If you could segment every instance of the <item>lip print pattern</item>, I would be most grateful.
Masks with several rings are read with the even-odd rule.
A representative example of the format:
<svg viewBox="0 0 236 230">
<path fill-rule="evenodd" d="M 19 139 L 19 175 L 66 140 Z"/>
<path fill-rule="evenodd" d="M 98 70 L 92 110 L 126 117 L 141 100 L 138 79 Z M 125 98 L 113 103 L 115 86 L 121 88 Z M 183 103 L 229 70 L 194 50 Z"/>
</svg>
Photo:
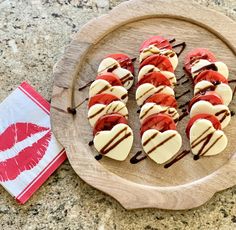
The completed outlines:
<svg viewBox="0 0 236 230">
<path fill-rule="evenodd" d="M 18 143 L 27 139 L 28 138 L 32 137 L 37 134 L 43 132 L 47 132 L 41 138 L 35 141 L 32 145 L 28 146 L 21 150 L 14 156 L 0 162 L 0 182 L 8 181 L 13 180 L 24 171 L 29 170 L 36 166 L 45 154 L 49 145 L 50 139 L 51 141 L 52 134 L 49 128 L 41 127 L 31 123 L 17 123 L 9 126 L 0 136 L 0 154 L 4 154 L 4 150 L 5 151 L 12 148 Z"/>
</svg>

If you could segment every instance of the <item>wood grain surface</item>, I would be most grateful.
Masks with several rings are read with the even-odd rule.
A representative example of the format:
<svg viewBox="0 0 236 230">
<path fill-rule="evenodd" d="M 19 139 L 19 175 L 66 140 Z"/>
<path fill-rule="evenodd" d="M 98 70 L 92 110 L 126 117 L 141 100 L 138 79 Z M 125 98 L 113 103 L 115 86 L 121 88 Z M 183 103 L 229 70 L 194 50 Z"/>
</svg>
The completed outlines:
<svg viewBox="0 0 236 230">
<path fill-rule="evenodd" d="M 210 199 L 214 193 L 232 186 L 236 184 L 236 148 L 235 144 L 236 126 L 236 116 L 232 118 L 230 125 L 225 131 L 229 141 L 227 149 L 216 157 L 206 157 L 194 162 L 192 155 L 188 155 L 168 169 L 148 159 L 134 165 L 129 162 L 130 158 L 141 148 L 139 135 L 138 108 L 135 101 L 135 86 L 129 93 L 129 101 L 127 105 L 129 110 L 129 122 L 135 134 L 135 141 L 129 157 L 123 162 L 119 162 L 106 158 L 98 161 L 93 157 L 98 154 L 94 148 L 87 145 L 92 139 L 92 131 L 87 119 L 87 102 L 79 107 L 75 116 L 67 113 L 67 108 L 78 104 L 88 96 L 88 88 L 78 92 L 78 88 L 91 80 L 95 79 L 98 66 L 105 55 L 112 53 L 126 53 L 132 57 L 138 57 L 138 52 L 141 42 L 153 35 L 161 35 L 168 38 L 176 38 L 177 42 L 186 42 L 188 48 L 181 54 L 176 72 L 177 79 L 183 75 L 183 59 L 187 52 L 193 48 L 200 47 L 205 47 L 214 52 L 218 59 L 226 63 L 230 71 L 230 80 L 236 77 L 236 23 L 222 14 L 202 7 L 189 1 L 179 0 L 175 1 L 167 0 L 132 0 L 121 4 L 108 14 L 92 20 L 81 29 L 66 50 L 63 56 L 54 67 L 54 82 L 51 112 L 53 130 L 59 140 L 66 148 L 69 160 L 76 173 L 85 181 L 92 186 L 112 196 L 120 202 L 122 206 L 128 209 L 151 207 L 166 209 L 190 209 L 201 205 Z M 177 96 L 191 88 L 191 92 L 178 100 L 178 104 L 183 104 L 191 99 L 193 95 L 191 82 L 181 85 L 182 80 L 175 90 Z M 183 138 L 182 150 L 189 149 L 189 144 L 184 131 L 189 117 L 185 117 L 177 126 Z M 231 110 L 236 111 L 236 104 L 234 99 L 230 106 Z M 135 65 L 137 74 L 138 61 Z"/>
</svg>

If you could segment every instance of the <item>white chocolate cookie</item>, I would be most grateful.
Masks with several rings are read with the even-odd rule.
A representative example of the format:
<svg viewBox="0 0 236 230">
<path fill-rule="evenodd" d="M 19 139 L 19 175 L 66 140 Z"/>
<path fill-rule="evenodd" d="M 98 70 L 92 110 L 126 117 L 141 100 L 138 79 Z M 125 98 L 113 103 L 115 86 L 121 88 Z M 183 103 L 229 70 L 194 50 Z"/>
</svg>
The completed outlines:
<svg viewBox="0 0 236 230">
<path fill-rule="evenodd" d="M 182 139 L 180 134 L 175 130 L 168 130 L 164 132 L 160 132 L 157 130 L 153 129 L 149 129 L 143 133 L 142 140 L 142 145 L 145 152 L 152 160 L 159 164 L 162 164 L 166 162 L 172 158 L 180 149 L 182 145 Z"/>
<path fill-rule="evenodd" d="M 98 68 L 98 74 L 101 74 L 105 72 L 110 72 L 116 75 L 121 81 L 123 85 L 127 90 L 131 88 L 133 84 L 134 80 L 134 77 L 130 71 L 126 69 L 121 67 L 120 64 L 114 59 L 109 57 L 104 59 L 103 59 Z"/>
<path fill-rule="evenodd" d="M 118 113 L 122 115 L 127 119 L 128 119 L 128 111 L 126 106 L 123 102 L 119 101 L 114 101 L 107 105 L 101 104 L 96 104 L 90 107 L 88 113 L 88 119 L 90 123 L 90 124 L 93 128 L 95 124 L 100 117 L 106 114 L 114 113 Z"/>
<path fill-rule="evenodd" d="M 222 75 L 228 80 L 229 72 L 228 68 L 225 63 L 221 62 L 214 62 L 212 63 L 207 60 L 203 59 L 199 59 L 194 63 L 193 64 L 191 68 L 191 73 L 193 78 L 195 78 L 198 74 L 207 69 L 211 69 L 216 71 Z"/>
<path fill-rule="evenodd" d="M 150 46 L 144 49 L 140 54 L 140 63 L 145 59 L 150 56 L 155 54 L 159 54 L 167 57 L 171 63 L 173 67 L 174 71 L 175 70 L 178 64 L 178 58 L 175 52 L 176 51 L 165 49 L 160 49 L 154 45 L 150 45 Z"/>
<path fill-rule="evenodd" d="M 194 95 L 198 94 L 200 92 L 204 92 L 206 90 L 210 90 L 216 92 L 222 99 L 224 103 L 224 104 L 228 106 L 232 99 L 232 91 L 229 85 L 224 83 L 221 83 L 217 85 L 215 85 L 208 81 L 204 80 L 199 82 L 194 86 Z"/>
<path fill-rule="evenodd" d="M 215 115 L 220 122 L 221 123 L 221 127 L 222 129 L 226 127 L 229 123 L 231 119 L 231 114 L 229 108 L 225 105 L 212 105 L 210 102 L 206 101 L 199 101 L 195 103 L 194 103 L 192 107 L 191 106 L 190 117 L 192 117 L 198 114 L 202 114 L 205 113 Z"/>
<path fill-rule="evenodd" d="M 174 85 L 175 87 L 177 81 L 176 80 L 175 74 L 171 72 L 167 71 L 160 71 L 159 68 L 158 68 L 153 65 L 146 65 L 140 69 L 138 76 L 138 81 L 143 78 L 145 74 L 147 74 L 151 72 L 159 72 L 165 76 L 167 78 L 168 78 L 171 84 L 172 88 L 174 88 Z"/>
<path fill-rule="evenodd" d="M 132 130 L 128 125 L 124 124 L 117 124 L 109 131 L 101 131 L 97 132 L 94 138 L 94 146 L 100 154 L 105 155 L 105 156 L 115 160 L 122 161 L 126 159 L 132 147 L 133 143 L 133 134 Z"/>
<path fill-rule="evenodd" d="M 91 85 L 89 91 L 89 98 L 91 98 L 91 97 L 101 93 L 106 93 L 111 94 L 119 98 L 122 102 L 126 103 L 128 99 L 128 93 L 126 89 L 124 87 L 120 86 L 113 86 L 111 85 L 106 81 L 102 79 L 97 79 L 99 80 L 95 80 Z"/>
<path fill-rule="evenodd" d="M 228 141 L 226 136 L 222 130 L 217 130 L 215 129 L 210 121 L 205 119 L 200 119 L 196 121 L 195 121 L 190 130 L 190 144 L 193 155 L 206 156 L 216 155 L 223 151 L 226 148 Z"/>
<path fill-rule="evenodd" d="M 164 106 L 158 105 L 154 103 L 145 103 L 141 108 L 139 116 L 140 122 L 142 123 L 145 118 L 149 117 L 149 116 L 154 114 L 163 113 L 168 115 L 176 122 L 178 122 L 179 115 L 176 109 L 171 107 Z"/>
<path fill-rule="evenodd" d="M 174 92 L 172 88 L 163 85 L 156 87 L 149 83 L 146 83 L 139 86 L 136 91 L 136 99 L 137 103 L 139 106 L 143 105 L 147 98 L 148 98 L 154 94 L 157 93 L 162 93 L 167 94 L 173 96 L 174 96 Z"/>
</svg>

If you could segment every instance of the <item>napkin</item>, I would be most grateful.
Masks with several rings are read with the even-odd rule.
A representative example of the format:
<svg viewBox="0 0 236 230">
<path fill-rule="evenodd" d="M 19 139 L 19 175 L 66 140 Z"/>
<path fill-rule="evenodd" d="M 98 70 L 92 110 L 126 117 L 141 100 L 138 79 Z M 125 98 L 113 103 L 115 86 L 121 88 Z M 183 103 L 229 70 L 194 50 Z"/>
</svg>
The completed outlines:
<svg viewBox="0 0 236 230">
<path fill-rule="evenodd" d="M 23 82 L 20 86 L 7 97 L 0 105 L 0 183 L 20 204 L 24 204 L 46 180 L 63 162 L 66 158 L 65 150 L 62 146 L 56 139 L 51 130 L 50 117 L 50 104 L 26 82 Z"/>
</svg>

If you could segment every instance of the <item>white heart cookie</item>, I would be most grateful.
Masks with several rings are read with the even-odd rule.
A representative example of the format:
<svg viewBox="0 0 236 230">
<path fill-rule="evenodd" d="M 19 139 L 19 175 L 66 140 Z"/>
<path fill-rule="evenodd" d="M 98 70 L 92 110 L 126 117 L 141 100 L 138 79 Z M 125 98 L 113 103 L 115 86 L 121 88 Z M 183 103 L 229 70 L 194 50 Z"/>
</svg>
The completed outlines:
<svg viewBox="0 0 236 230">
<path fill-rule="evenodd" d="M 128 125 L 124 124 L 117 124 L 109 131 L 101 131 L 97 133 L 96 134 L 94 138 L 94 146 L 100 154 L 104 155 L 110 158 L 120 161 L 122 161 L 126 159 L 132 147 L 133 143 L 133 134 L 132 130 Z"/>
<path fill-rule="evenodd" d="M 149 129 L 143 133 L 142 140 L 142 145 L 145 152 L 152 160 L 159 164 L 162 164 L 166 162 L 172 158 L 180 149 L 182 145 L 182 139 L 180 134 L 175 130 L 168 130 L 164 132 L 160 132 L 157 130 L 153 129 Z"/>
<path fill-rule="evenodd" d="M 111 94 L 119 98 L 122 102 L 126 103 L 128 100 L 128 93 L 126 89 L 124 87 L 120 86 L 113 86 L 109 84 L 110 83 L 102 79 L 97 79 L 99 80 L 95 80 L 91 85 L 89 91 L 89 98 L 98 94 L 105 93 Z"/>
<path fill-rule="evenodd" d="M 232 91 L 229 85 L 224 83 L 221 83 L 217 85 L 215 85 L 209 81 L 203 80 L 199 82 L 194 86 L 194 95 L 198 94 L 200 92 L 204 92 L 202 91 L 208 90 L 216 92 L 222 99 L 224 103 L 224 104 L 228 106 L 232 99 Z"/>
<path fill-rule="evenodd" d="M 216 71 L 222 75 L 228 80 L 229 72 L 228 68 L 226 64 L 222 62 L 214 62 L 212 63 L 207 60 L 203 59 L 199 59 L 192 65 L 191 70 L 192 77 L 194 78 L 203 70 L 208 69 L 212 69 Z"/>
<path fill-rule="evenodd" d="M 176 54 L 173 50 L 164 49 L 160 49 L 154 45 L 150 45 L 150 46 L 144 49 L 140 54 L 140 60 L 139 58 L 140 63 L 145 59 L 150 56 L 155 54 L 159 54 L 167 57 L 171 63 L 173 67 L 174 71 L 175 70 L 178 64 L 178 58 Z"/>
<path fill-rule="evenodd" d="M 163 85 L 156 87 L 153 85 L 149 83 L 146 83 L 139 86 L 136 91 L 136 99 L 137 103 L 139 106 L 143 105 L 147 98 L 148 98 L 154 94 L 157 93 L 162 93 L 174 96 L 174 92 L 172 88 Z"/>
<path fill-rule="evenodd" d="M 205 113 L 215 115 L 220 122 L 221 124 L 221 128 L 224 129 L 229 123 L 231 119 L 231 114 L 229 108 L 225 105 L 222 104 L 218 105 L 212 105 L 210 102 L 206 101 L 199 101 L 195 103 L 194 103 L 192 107 L 191 106 L 190 117 L 196 116 L 194 115 Z"/>
<path fill-rule="evenodd" d="M 88 119 L 90 123 L 90 124 L 93 128 L 95 124 L 100 117 L 106 114 L 114 113 L 118 113 L 122 115 L 127 119 L 128 119 L 128 111 L 126 106 L 123 102 L 119 101 L 114 101 L 107 105 L 101 104 L 96 104 L 90 107 L 88 113 Z"/>
<path fill-rule="evenodd" d="M 104 59 L 103 59 L 98 68 L 98 74 L 101 74 L 108 71 L 111 72 L 117 76 L 121 81 L 123 85 L 127 90 L 131 88 L 133 84 L 134 80 L 134 77 L 130 71 L 126 69 L 121 67 L 120 64 L 114 59 L 109 57 Z"/>
<path fill-rule="evenodd" d="M 109 72 L 109 70 L 115 69 L 119 67 L 121 67 L 119 63 L 119 62 L 114 59 L 110 57 L 103 59 L 99 65 L 98 70 L 98 74 L 102 74 L 104 72 Z"/>
<path fill-rule="evenodd" d="M 176 84 L 177 83 L 176 78 L 174 73 L 167 71 L 159 71 L 161 70 L 153 65 L 146 65 L 140 69 L 138 76 L 138 81 L 143 78 L 145 74 L 147 74 L 151 72 L 159 72 L 165 76 L 167 78 L 168 78 L 171 84 L 171 86 L 173 89 Z"/>
<path fill-rule="evenodd" d="M 195 121 L 190 130 L 190 144 L 193 155 L 206 156 L 216 155 L 223 151 L 226 148 L 228 141 L 226 136 L 222 130 L 217 130 L 215 129 L 210 121 L 205 119 L 200 119 Z"/>
<path fill-rule="evenodd" d="M 174 121 L 177 122 L 179 117 L 179 115 L 176 109 L 171 107 L 164 106 L 158 105 L 154 103 L 145 103 L 141 108 L 139 116 L 139 117 L 141 124 L 145 118 L 149 117 L 149 116 L 154 114 L 163 113 L 168 115 L 173 118 Z"/>
</svg>

